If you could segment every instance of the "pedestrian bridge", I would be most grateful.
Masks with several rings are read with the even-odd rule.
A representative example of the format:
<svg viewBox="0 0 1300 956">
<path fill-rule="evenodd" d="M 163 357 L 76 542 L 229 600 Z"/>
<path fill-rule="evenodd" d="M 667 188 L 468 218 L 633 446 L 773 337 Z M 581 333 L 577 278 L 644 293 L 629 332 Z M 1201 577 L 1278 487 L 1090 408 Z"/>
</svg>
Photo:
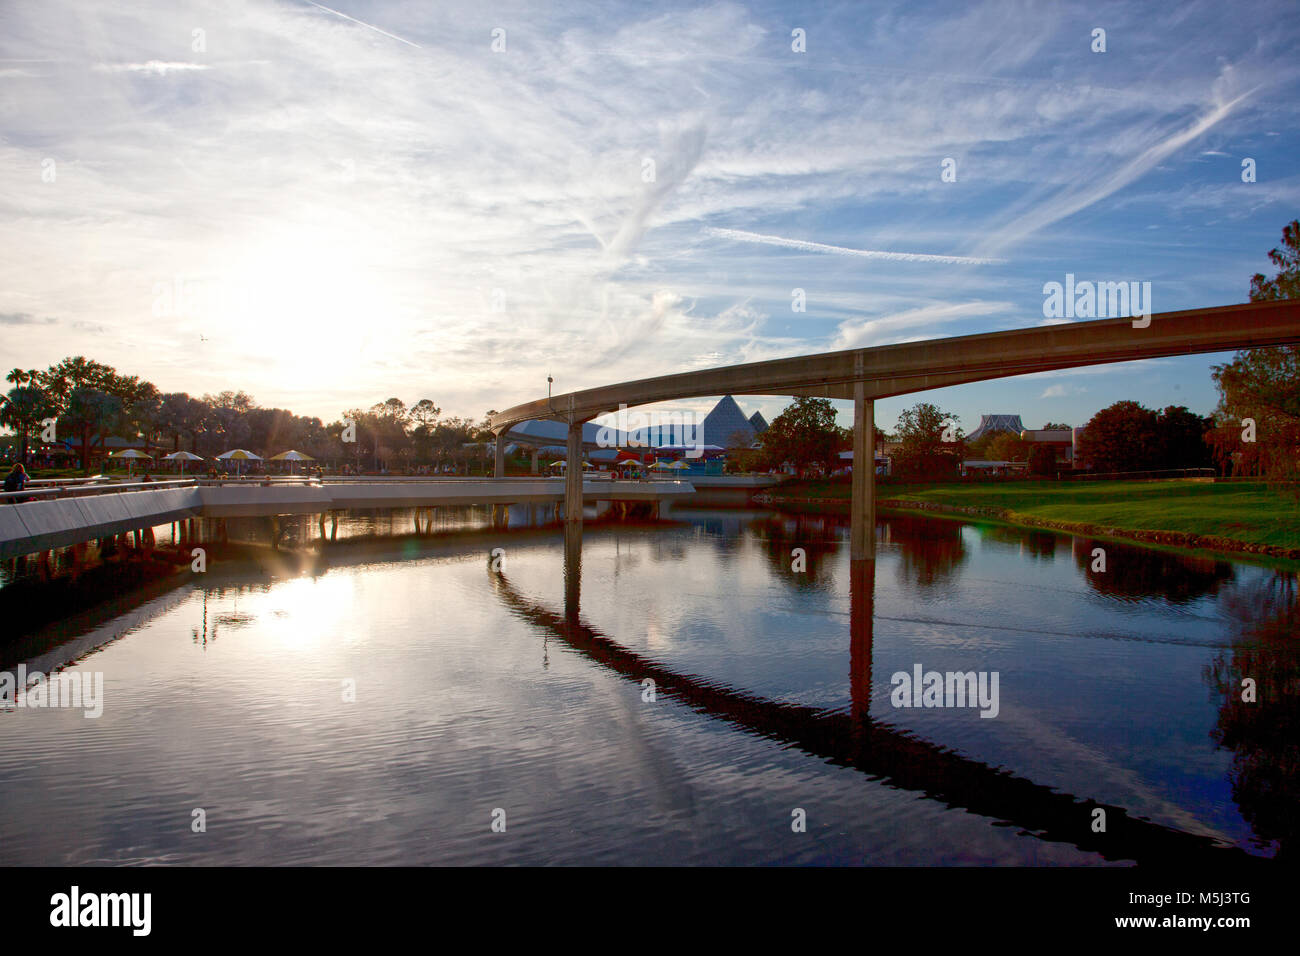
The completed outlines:
<svg viewBox="0 0 1300 956">
<path fill-rule="evenodd" d="M 565 500 L 564 478 L 492 479 L 440 478 L 361 478 L 222 480 L 199 479 L 108 484 L 36 483 L 24 492 L 0 494 L 0 558 L 9 558 L 193 518 L 222 518 L 324 513 L 348 509 L 559 503 Z M 659 502 L 695 493 L 690 481 L 616 480 L 593 476 L 583 478 L 583 504 L 606 501 Z"/>
</svg>

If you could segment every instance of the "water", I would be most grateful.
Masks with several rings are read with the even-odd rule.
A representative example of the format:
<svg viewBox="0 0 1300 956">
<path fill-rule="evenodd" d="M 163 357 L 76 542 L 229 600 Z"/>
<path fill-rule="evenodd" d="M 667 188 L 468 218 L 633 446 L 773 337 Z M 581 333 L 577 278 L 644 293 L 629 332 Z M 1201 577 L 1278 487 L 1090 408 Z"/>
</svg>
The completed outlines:
<svg viewBox="0 0 1300 956">
<path fill-rule="evenodd" d="M 1280 854 L 1296 827 L 1295 573 L 1059 536 L 927 518 L 882 519 L 874 581 L 852 578 L 843 519 L 730 512 L 678 512 L 678 525 L 587 527 L 580 554 L 555 529 L 477 530 L 472 515 L 437 537 L 404 536 L 410 516 L 348 518 L 320 555 L 288 550 L 214 568 L 118 617 L 68 632 L 28 667 L 104 673 L 105 704 L 98 720 L 73 709 L 0 710 L 0 862 L 7 864 L 858 863 L 881 864 L 1094 864 Z M 924 670 L 998 672 L 999 711 L 991 720 L 974 708 L 895 708 L 892 674 Z M 1258 681 L 1259 703 L 1239 701 L 1242 674 Z M 1096 805 L 1108 813 L 1107 833 L 1092 832 Z M 792 549 L 806 551 L 806 571 L 792 571 Z M 1102 545 L 1108 570 L 1090 570 Z"/>
</svg>

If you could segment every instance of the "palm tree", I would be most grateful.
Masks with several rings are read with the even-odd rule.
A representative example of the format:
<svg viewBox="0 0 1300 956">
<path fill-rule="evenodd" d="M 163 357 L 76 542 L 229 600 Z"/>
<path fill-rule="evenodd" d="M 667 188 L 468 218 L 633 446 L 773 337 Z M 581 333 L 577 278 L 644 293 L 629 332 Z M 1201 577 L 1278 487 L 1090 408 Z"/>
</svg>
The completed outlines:
<svg viewBox="0 0 1300 956">
<path fill-rule="evenodd" d="M 16 386 L 20 386 L 31 380 L 33 373 L 14 367 L 6 376 L 6 381 L 12 383 Z"/>
<path fill-rule="evenodd" d="M 19 462 L 26 462 L 29 434 L 34 431 L 43 419 L 53 414 L 56 409 L 46 394 L 40 388 L 17 386 L 9 392 L 7 399 L 0 411 L 0 423 L 12 427 L 19 437 L 20 449 Z"/>
</svg>

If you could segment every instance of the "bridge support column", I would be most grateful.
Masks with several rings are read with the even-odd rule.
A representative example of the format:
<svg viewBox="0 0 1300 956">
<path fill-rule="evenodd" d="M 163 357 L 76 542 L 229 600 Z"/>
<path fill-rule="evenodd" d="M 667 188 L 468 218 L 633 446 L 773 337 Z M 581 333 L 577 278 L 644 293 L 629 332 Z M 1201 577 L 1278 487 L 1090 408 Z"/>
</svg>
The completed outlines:
<svg viewBox="0 0 1300 956">
<path fill-rule="evenodd" d="M 504 431 L 496 435 L 495 442 L 495 452 L 494 477 L 499 479 L 505 477 L 505 433 Z"/>
<path fill-rule="evenodd" d="M 531 473 L 535 475 L 539 473 L 539 449 L 534 446 L 531 456 Z"/>
<path fill-rule="evenodd" d="M 875 560 L 874 440 L 874 400 L 865 398 L 865 383 L 858 381 L 855 385 L 854 410 L 851 521 L 851 561 Z"/>
<path fill-rule="evenodd" d="M 565 486 L 564 515 L 566 526 L 574 526 L 581 527 L 583 519 L 583 471 L 581 454 L 582 450 L 582 422 L 570 423 L 567 438 L 567 446 Z"/>
</svg>

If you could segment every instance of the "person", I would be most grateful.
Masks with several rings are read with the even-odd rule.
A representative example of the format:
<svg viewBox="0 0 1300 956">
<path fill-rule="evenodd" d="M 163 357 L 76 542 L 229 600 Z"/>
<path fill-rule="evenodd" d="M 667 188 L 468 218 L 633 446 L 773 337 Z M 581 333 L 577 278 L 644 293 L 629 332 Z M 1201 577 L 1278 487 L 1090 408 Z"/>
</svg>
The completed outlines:
<svg viewBox="0 0 1300 956">
<path fill-rule="evenodd" d="M 146 471 L 141 478 L 141 482 L 150 482 L 153 480 Z"/>
<path fill-rule="evenodd" d="M 16 463 L 11 470 L 4 482 L 4 492 L 15 492 L 24 490 L 26 485 L 29 480 L 29 477 L 21 463 Z M 8 499 L 14 503 L 19 503 L 25 499 Z"/>
</svg>

